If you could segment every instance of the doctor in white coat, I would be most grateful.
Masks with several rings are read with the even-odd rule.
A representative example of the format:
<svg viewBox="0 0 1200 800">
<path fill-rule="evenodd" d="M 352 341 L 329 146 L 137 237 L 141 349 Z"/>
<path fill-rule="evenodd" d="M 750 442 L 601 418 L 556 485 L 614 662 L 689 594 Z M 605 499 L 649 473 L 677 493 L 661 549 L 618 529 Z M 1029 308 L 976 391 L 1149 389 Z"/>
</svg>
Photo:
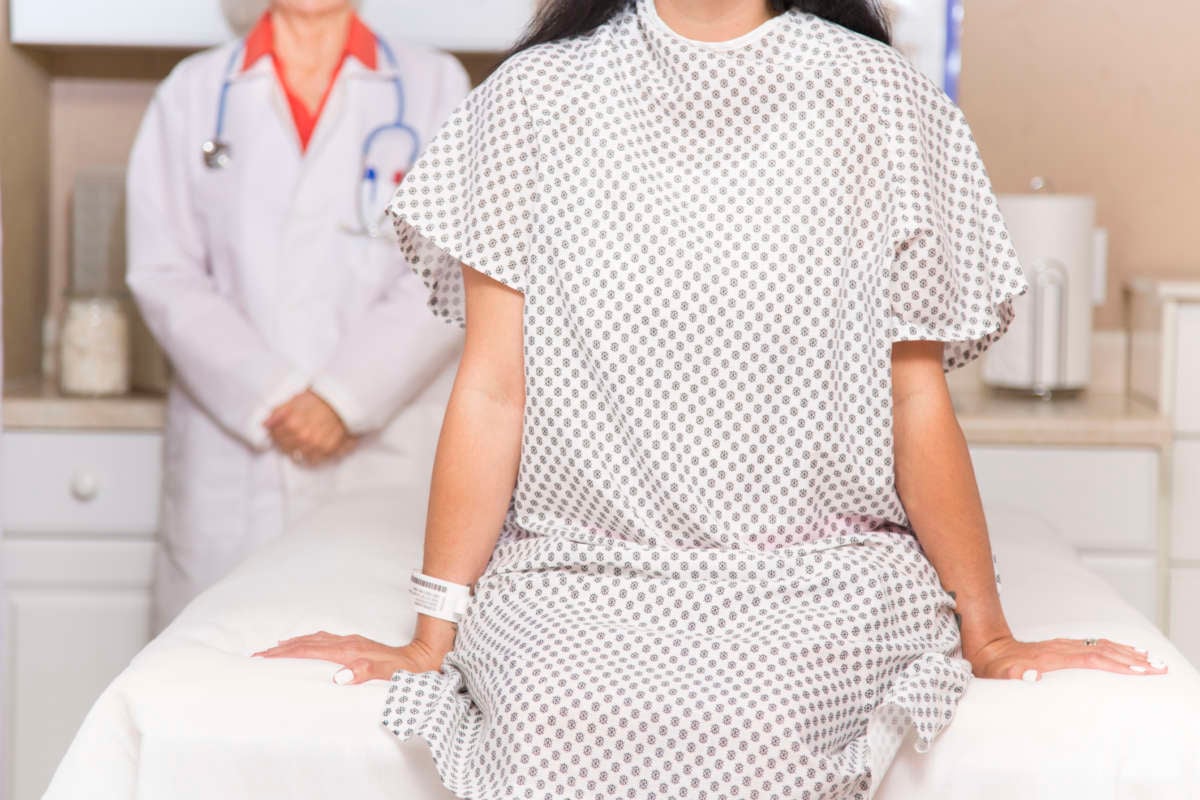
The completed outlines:
<svg viewBox="0 0 1200 800">
<path fill-rule="evenodd" d="M 382 216 L 386 202 L 418 152 L 470 88 L 464 69 L 448 54 L 380 39 L 359 20 L 348 0 L 272 0 L 270 10 L 244 39 L 185 59 L 156 91 L 133 148 L 128 175 L 128 283 L 144 317 L 175 368 L 167 405 L 162 547 L 155 593 L 155 627 L 159 630 L 192 598 L 265 540 L 281 535 L 290 520 L 333 494 L 428 481 L 440 420 L 461 349 L 461 335 L 428 311 L 422 282 L 400 256 Z"/>
</svg>

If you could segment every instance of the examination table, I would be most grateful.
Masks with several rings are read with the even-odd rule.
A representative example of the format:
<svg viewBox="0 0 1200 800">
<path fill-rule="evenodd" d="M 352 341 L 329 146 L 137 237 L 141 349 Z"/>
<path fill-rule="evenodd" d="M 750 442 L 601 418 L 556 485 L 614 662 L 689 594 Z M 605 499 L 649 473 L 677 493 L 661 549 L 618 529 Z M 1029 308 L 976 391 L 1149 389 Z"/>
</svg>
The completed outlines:
<svg viewBox="0 0 1200 800">
<path fill-rule="evenodd" d="M 387 682 L 340 687 L 330 682 L 337 665 L 314 661 L 253 659 L 247 655 L 289 637 L 322 629 L 402 643 L 414 622 L 407 595 L 407 569 L 418 565 L 427 495 L 423 488 L 385 498 L 364 495 L 321 509 L 289 535 L 269 545 L 192 603 L 168 629 L 142 651 L 96 702 L 52 781 L 47 800 L 327 800 L 429 800 L 452 797 L 441 787 L 423 742 L 399 743 L 380 723 Z M 905 744 L 876 796 L 882 800 L 1153 798 L 1200 798 L 1200 676 L 1159 631 L 1077 561 L 1072 551 L 1040 522 L 1014 515 L 989 520 L 1001 574 L 1002 600 L 1017 637 L 1102 636 L 1141 646 L 1169 663 L 1166 676 L 1126 676 L 1075 670 L 1048 673 L 1040 682 L 973 680 L 952 724 L 923 756 Z"/>
</svg>

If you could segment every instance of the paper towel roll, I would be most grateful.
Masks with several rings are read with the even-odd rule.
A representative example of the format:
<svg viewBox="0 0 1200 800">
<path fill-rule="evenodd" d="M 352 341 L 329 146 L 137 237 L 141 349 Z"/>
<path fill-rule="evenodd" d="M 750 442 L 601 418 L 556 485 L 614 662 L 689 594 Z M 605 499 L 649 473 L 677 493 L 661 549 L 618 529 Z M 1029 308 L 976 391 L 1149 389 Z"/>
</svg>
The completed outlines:
<svg viewBox="0 0 1200 800">
<path fill-rule="evenodd" d="M 988 385 L 1039 392 L 1085 388 L 1090 376 L 1095 225 L 1095 202 L 1093 197 L 1049 194 L 999 195 L 999 204 L 1031 289 L 1014 301 L 1015 318 L 1009 332 L 992 346 L 985 357 L 983 376 Z"/>
</svg>

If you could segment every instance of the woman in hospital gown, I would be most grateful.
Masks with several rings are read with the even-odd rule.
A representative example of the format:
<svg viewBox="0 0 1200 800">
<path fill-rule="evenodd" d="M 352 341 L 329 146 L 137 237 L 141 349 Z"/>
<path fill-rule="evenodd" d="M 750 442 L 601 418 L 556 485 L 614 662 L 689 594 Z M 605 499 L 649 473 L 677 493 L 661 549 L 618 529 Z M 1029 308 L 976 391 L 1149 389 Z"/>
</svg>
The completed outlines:
<svg viewBox="0 0 1200 800">
<path fill-rule="evenodd" d="M 1017 642 L 999 606 L 986 530 L 966 448 L 942 373 L 973 360 L 1004 332 L 1026 284 L 968 127 L 950 99 L 884 42 L 887 34 L 867 3 L 803 4 L 843 10 L 826 16 L 756 0 L 639 0 L 629 3 L 554 3 L 528 46 L 510 58 L 455 111 L 392 202 L 402 245 L 430 290 L 433 310 L 468 331 L 465 355 L 451 395 L 434 469 L 423 573 L 475 588 L 459 627 L 422 614 L 413 643 L 398 647 L 322 633 L 280 643 L 267 656 L 324 658 L 346 666 L 336 681 L 392 680 L 383 723 L 398 736 L 425 738 L 446 787 L 465 798 L 861 798 L 869 795 L 907 733 L 923 751 L 949 722 L 971 675 L 1013 678 L 1076 665 L 1144 675 L 1156 672 L 1134 649 L 1106 641 Z M 589 19 L 571 12 L 597 5 L 608 10 Z"/>
</svg>

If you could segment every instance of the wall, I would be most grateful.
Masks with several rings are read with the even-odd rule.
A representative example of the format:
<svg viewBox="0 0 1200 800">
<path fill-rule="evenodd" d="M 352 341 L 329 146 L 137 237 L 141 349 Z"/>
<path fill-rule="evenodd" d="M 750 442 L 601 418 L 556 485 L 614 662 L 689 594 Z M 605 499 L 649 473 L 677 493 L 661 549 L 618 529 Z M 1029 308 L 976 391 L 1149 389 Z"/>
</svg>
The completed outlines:
<svg viewBox="0 0 1200 800">
<path fill-rule="evenodd" d="M 50 131 L 53 147 L 50 160 L 49 271 L 48 311 L 55 319 L 60 318 L 69 270 L 71 251 L 71 207 L 75 175 L 81 168 L 125 164 L 139 123 L 154 89 L 155 82 L 144 80 L 125 80 L 67 77 L 54 79 L 51 90 Z"/>
<path fill-rule="evenodd" d="M 1115 328 L 1124 325 L 1119 291 L 1128 277 L 1139 273 L 1200 279 L 1200 208 L 1195 199 L 1200 186 L 1200 59 L 1196 54 L 1200 17 L 1200 4 L 1173 0 L 1145 5 L 1119 0 L 965 0 L 961 100 L 998 192 L 1024 192 L 1032 175 L 1048 176 L 1058 192 L 1095 194 L 1101 224 L 1111 229 L 1108 302 L 1095 313 L 1097 328 Z"/>
<path fill-rule="evenodd" d="M 3 197 L 3 332 L 4 374 L 6 378 L 37 374 L 39 370 L 41 325 L 46 295 L 47 236 L 46 213 L 50 81 L 45 68 L 44 57 L 33 55 L 13 47 L 8 40 L 8 0 L 0 0 L 0 193 Z"/>
<path fill-rule="evenodd" d="M 1108 303 L 1095 314 L 1098 328 L 1121 327 L 1120 287 L 1131 274 L 1149 272 L 1200 279 L 1200 227 L 1191 193 L 1200 183 L 1200 60 L 1191 56 L 1195 31 L 1200 29 L 1200 4 L 1172 2 L 1172 13 L 1147 13 L 1134 4 L 1109 0 L 966 0 L 961 100 L 999 192 L 1023 191 L 1033 175 L 1049 175 L 1058 191 L 1096 194 L 1101 222 L 1112 230 Z M 78 165 L 122 162 L 153 86 L 183 54 L 166 51 L 62 51 L 44 57 L 53 81 L 52 90 L 30 59 L 2 43 L 0 55 L 0 168 L 7 161 L 17 173 L 5 176 L 5 197 L 19 194 L 30 202 L 5 203 L 5 221 L 15 232 L 6 242 L 5 296 L 13 315 L 5 324 L 9 375 L 29 370 L 36 357 L 9 349 L 14 337 L 36 336 L 47 287 L 55 309 L 67 276 L 70 188 Z M 463 59 L 477 82 L 495 62 L 494 56 L 468 56 Z M 48 128 L 53 145 L 48 175 L 38 179 L 38 165 L 46 164 L 45 138 Z M 37 210 L 46 208 L 47 177 L 50 188 L 48 232 Z M 38 271 L 49 246 L 49 273 Z M 22 124 L 3 124 L 15 109 Z"/>
</svg>

